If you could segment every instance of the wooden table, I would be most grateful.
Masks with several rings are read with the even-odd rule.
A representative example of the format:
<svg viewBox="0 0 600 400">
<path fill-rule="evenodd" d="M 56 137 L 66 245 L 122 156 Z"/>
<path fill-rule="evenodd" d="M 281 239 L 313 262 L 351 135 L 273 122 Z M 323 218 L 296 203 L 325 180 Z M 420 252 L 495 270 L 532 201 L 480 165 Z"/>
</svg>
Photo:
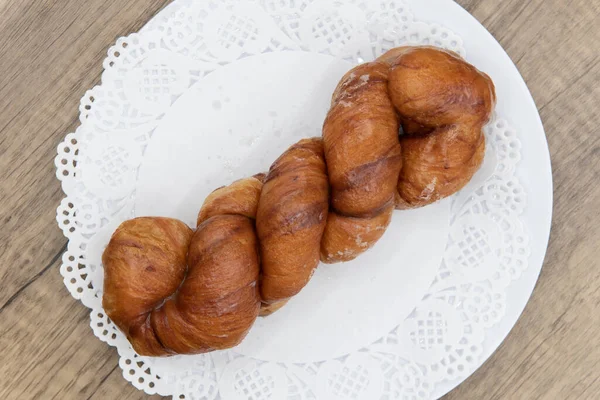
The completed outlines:
<svg viewBox="0 0 600 400">
<path fill-rule="evenodd" d="M 95 338 L 89 328 L 89 310 L 69 296 L 58 270 L 67 243 L 55 221 L 55 210 L 63 195 L 52 164 L 58 142 L 78 125 L 78 103 L 83 93 L 99 81 L 103 57 L 116 38 L 141 28 L 168 0 L 0 0 L 0 283 L 0 399 L 91 399 L 146 398 L 122 378 L 116 351 Z M 485 365 L 447 398 L 452 399 L 600 399 L 600 225 L 595 217 L 600 210 L 600 43 L 600 0 L 459 0 L 462 4 L 493 33 L 519 67 L 537 102 L 547 132 L 554 169 L 555 209 L 551 240 L 542 275 L 526 311 L 503 345 Z"/>
</svg>

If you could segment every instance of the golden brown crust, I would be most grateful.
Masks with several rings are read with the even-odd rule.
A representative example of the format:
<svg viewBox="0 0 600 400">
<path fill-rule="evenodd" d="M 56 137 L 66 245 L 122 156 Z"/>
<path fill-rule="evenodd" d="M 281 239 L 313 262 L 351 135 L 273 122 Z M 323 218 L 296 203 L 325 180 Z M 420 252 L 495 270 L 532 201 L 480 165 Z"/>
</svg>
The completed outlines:
<svg viewBox="0 0 600 400">
<path fill-rule="evenodd" d="M 488 120 L 495 102 L 495 93 L 493 85 L 489 77 L 453 53 L 430 47 L 414 47 L 407 49 L 391 62 L 389 78 L 389 90 L 392 101 L 402 120 L 410 120 L 425 127 L 436 128 L 447 125 L 460 124 L 480 124 Z"/>
<path fill-rule="evenodd" d="M 182 222 L 166 218 L 140 218 L 123 223 L 115 233 L 104 253 L 105 282 L 103 304 L 107 314 L 125 334 L 138 354 L 155 356 L 201 353 L 235 346 L 245 337 L 258 315 L 266 316 L 280 309 L 308 283 L 320 259 L 328 263 L 351 260 L 374 245 L 387 229 L 395 208 L 414 208 L 429 204 L 452 194 L 464 187 L 482 163 L 485 147 L 482 129 L 489 119 L 495 103 L 494 85 L 489 78 L 453 53 L 429 47 L 403 47 L 389 51 L 374 62 L 361 65 L 348 72 L 336 88 L 323 131 L 323 139 L 315 138 L 301 141 L 286 151 L 272 166 L 268 175 L 259 174 L 218 189 L 207 198 L 198 215 L 198 226 L 195 233 Z"/>
<path fill-rule="evenodd" d="M 482 129 L 489 119 L 495 103 L 494 85 L 489 78 L 454 53 L 426 46 L 422 47 L 402 47 L 390 50 L 374 62 L 361 65 L 348 72 L 342 79 L 333 96 L 331 109 L 325 122 L 323 133 L 332 195 L 331 200 L 332 210 L 322 244 L 321 259 L 328 263 L 351 260 L 375 244 L 381 235 L 365 235 L 359 226 L 391 217 L 380 214 L 393 198 L 398 209 L 422 207 L 455 193 L 467 184 L 481 164 L 485 149 L 485 142 Z M 399 126 L 403 131 L 399 137 Z"/>
<path fill-rule="evenodd" d="M 382 237 L 390 223 L 394 209 L 394 205 L 391 200 L 386 207 L 377 215 L 373 217 L 360 218 L 341 216 L 334 212 L 330 212 L 327 223 L 321 246 L 321 258 L 323 262 L 328 263 L 344 262 L 352 260 L 370 248 Z"/>
<path fill-rule="evenodd" d="M 396 57 L 386 58 L 391 65 L 389 88 L 392 101 L 401 121 L 404 133 L 400 138 L 402 149 L 403 166 L 398 184 L 397 208 L 414 208 L 430 204 L 455 193 L 467 184 L 482 163 L 485 150 L 485 138 L 482 131 L 483 127 L 489 120 L 496 101 L 494 85 L 489 77 L 453 53 L 429 47 L 404 48 Z"/>
<path fill-rule="evenodd" d="M 363 229 L 351 230 L 351 226 L 371 225 L 389 217 L 391 212 L 389 206 L 394 198 L 402 162 L 400 145 L 398 139 L 399 122 L 388 94 L 388 74 L 389 68 L 385 63 L 375 62 L 356 67 L 343 78 L 334 93 L 332 106 L 324 125 L 323 136 L 330 183 L 332 192 L 331 197 L 332 214 L 329 220 L 321 250 L 321 260 L 329 263 L 347 261 L 354 258 L 372 246 L 381 235 L 365 235 Z"/>
<path fill-rule="evenodd" d="M 457 192 L 468 183 L 473 175 L 480 167 L 485 151 L 485 140 L 482 133 L 474 142 L 466 141 L 460 137 L 472 134 L 472 128 L 462 125 L 450 125 L 436 130 L 424 137 L 412 137 L 408 135 L 402 139 L 402 147 L 404 164 L 398 184 L 398 192 L 400 196 L 397 208 L 412 208 L 425 206 Z M 464 133 L 464 129 L 469 131 Z"/>
<path fill-rule="evenodd" d="M 142 354 L 164 355 L 170 353 L 161 346 L 153 335 L 144 335 L 148 328 L 148 317 L 153 310 L 162 304 L 164 300 L 175 293 L 186 273 L 186 258 L 193 231 L 180 221 L 166 218 L 138 218 L 123 223 L 115 232 L 103 255 L 103 263 L 105 272 L 103 306 L 108 316 L 127 336 L 136 351 Z"/>
<path fill-rule="evenodd" d="M 320 244 L 327 219 L 329 191 L 321 138 L 301 141 L 286 151 L 273 165 L 266 179 L 260 200 L 257 217 L 257 231 L 260 243 L 262 268 L 261 293 L 263 301 L 268 304 L 282 301 L 296 295 L 308 282 L 319 262 L 319 254 Z"/>
<path fill-rule="evenodd" d="M 257 317 L 260 309 L 260 296 L 258 290 L 259 266 L 258 245 L 251 220 L 245 216 L 235 215 L 220 215 L 211 218 L 199 226 L 190 243 L 188 258 L 188 273 L 177 295 L 170 299 L 152 315 L 152 326 L 156 334 L 166 347 L 180 354 L 191 354 L 233 347 L 242 341 Z"/>
<path fill-rule="evenodd" d="M 127 336 L 136 351 L 141 355 L 161 356 L 171 354 L 194 354 L 233 347 L 242 341 L 257 317 L 260 310 L 258 246 L 252 220 L 243 215 L 217 215 L 204 222 L 192 236 L 192 231 L 181 222 L 162 218 L 142 218 L 125 222 L 116 232 L 104 253 L 105 289 L 103 304 L 107 314 Z"/>
<path fill-rule="evenodd" d="M 253 177 L 242 179 L 235 182 L 228 186 L 220 188 L 211 193 L 206 199 L 202 208 L 199 213 L 197 223 L 198 226 L 208 219 L 216 215 L 232 214 L 233 215 L 242 215 L 255 220 L 259 200 L 263 184 L 264 175 L 260 174 Z"/>
<path fill-rule="evenodd" d="M 401 152 L 398 140 L 398 120 L 387 92 L 387 79 L 388 67 L 381 63 L 368 63 L 355 68 L 343 78 L 335 93 L 331 109 L 324 124 L 323 135 L 331 191 L 331 203 L 334 209 L 341 214 L 355 217 L 375 216 L 393 197 L 401 164 Z"/>
</svg>

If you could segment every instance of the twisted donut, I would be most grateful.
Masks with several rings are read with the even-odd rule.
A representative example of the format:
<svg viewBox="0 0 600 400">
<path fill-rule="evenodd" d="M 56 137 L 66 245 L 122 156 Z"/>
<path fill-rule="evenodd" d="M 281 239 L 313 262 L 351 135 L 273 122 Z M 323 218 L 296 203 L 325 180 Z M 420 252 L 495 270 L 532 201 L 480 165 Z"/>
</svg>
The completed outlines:
<svg viewBox="0 0 600 400">
<path fill-rule="evenodd" d="M 394 208 L 404 209 L 424 206 L 455 193 L 468 183 L 482 162 L 485 144 L 482 128 L 488 122 L 495 103 L 494 85 L 489 78 L 453 53 L 429 47 L 405 47 L 391 50 L 375 61 L 358 66 L 343 77 L 333 96 L 331 109 L 324 124 L 323 137 L 303 140 L 288 149 L 273 165 L 268 173 L 240 180 L 209 195 L 199 213 L 197 230 L 193 231 L 182 222 L 166 218 L 139 218 L 124 222 L 114 234 L 103 255 L 105 274 L 103 305 L 107 314 L 124 333 L 139 354 L 153 356 L 200 353 L 233 347 L 241 342 L 259 315 L 268 315 L 282 307 L 307 284 L 320 260 L 329 263 L 351 260 L 374 245 L 382 236 L 390 222 Z"/>
</svg>

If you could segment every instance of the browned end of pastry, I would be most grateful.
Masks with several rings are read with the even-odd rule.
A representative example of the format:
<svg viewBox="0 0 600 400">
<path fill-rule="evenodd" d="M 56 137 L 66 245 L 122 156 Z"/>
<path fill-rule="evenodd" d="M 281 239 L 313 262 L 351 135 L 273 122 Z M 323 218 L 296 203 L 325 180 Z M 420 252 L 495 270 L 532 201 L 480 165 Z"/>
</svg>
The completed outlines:
<svg viewBox="0 0 600 400">
<path fill-rule="evenodd" d="M 424 206 L 454 194 L 469 182 L 482 163 L 485 150 L 485 139 L 482 129 L 489 120 L 495 104 L 495 91 L 493 83 L 487 75 L 479 71 L 456 54 L 431 47 L 404 48 L 394 57 L 384 56 L 391 67 L 390 74 L 389 93 L 402 124 L 404 134 L 400 137 L 403 165 L 398 184 L 397 208 L 412 208 Z"/>
<path fill-rule="evenodd" d="M 139 218 L 124 222 L 115 232 L 103 255 L 104 275 L 104 285 L 103 306 L 108 316 L 126 335 L 138 353 L 146 355 L 165 355 L 171 352 L 164 348 L 149 325 L 149 315 L 177 290 L 186 275 L 186 258 L 193 231 L 181 221 L 165 218 Z"/>
</svg>

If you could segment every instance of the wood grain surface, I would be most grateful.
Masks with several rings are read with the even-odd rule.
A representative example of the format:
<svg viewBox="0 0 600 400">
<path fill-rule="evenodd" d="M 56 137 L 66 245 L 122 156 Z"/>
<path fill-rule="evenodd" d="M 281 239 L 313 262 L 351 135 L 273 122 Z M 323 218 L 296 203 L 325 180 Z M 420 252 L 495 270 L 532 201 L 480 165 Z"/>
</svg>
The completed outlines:
<svg viewBox="0 0 600 400">
<path fill-rule="evenodd" d="M 55 210 L 63 196 L 54 174 L 53 160 L 58 142 L 78 125 L 78 102 L 86 90 L 98 83 L 106 50 L 119 37 L 137 30 L 168 2 L 161 0 L 0 0 L 0 352 L 0 399 L 148 399 L 122 378 L 116 351 L 95 338 L 89 326 L 89 311 L 67 293 L 58 270 L 67 243 L 55 221 Z M 502 44 L 521 71 L 537 102 L 547 133 L 554 170 L 555 204 L 551 241 L 542 274 L 531 301 L 509 337 L 482 368 L 449 395 L 447 399 L 600 399 L 600 225 L 597 218 L 600 208 L 600 36 L 600 0 L 459 0 Z"/>
</svg>

